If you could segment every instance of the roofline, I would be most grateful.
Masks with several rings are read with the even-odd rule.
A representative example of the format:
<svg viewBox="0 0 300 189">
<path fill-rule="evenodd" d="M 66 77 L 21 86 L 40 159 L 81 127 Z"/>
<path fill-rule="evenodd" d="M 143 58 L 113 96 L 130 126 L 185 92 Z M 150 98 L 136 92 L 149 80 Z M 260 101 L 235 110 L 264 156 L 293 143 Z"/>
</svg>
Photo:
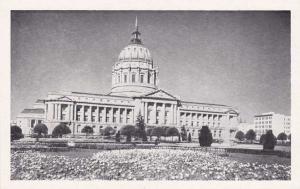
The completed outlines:
<svg viewBox="0 0 300 189">
<path fill-rule="evenodd" d="M 222 106 L 227 107 L 234 108 L 231 106 L 221 104 L 207 103 L 198 102 L 186 101 L 180 101 L 183 103 L 191 103 L 195 104 L 208 105 Z"/>
<path fill-rule="evenodd" d="M 74 94 L 77 95 L 75 94 L 80 95 L 84 95 L 99 96 L 114 97 L 119 97 L 131 99 L 133 98 L 126 96 L 113 95 L 107 94 L 88 93 L 86 92 L 68 91 L 63 91 L 59 92 L 55 91 L 53 92 L 48 92 L 48 94 L 54 94 L 63 95 L 65 96 Z"/>
</svg>

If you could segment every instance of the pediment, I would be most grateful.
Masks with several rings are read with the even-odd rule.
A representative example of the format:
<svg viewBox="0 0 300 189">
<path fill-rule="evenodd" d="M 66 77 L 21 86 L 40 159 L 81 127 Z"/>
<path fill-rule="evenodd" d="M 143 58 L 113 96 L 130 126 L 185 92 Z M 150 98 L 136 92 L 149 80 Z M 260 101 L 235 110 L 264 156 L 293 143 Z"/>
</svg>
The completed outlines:
<svg viewBox="0 0 300 189">
<path fill-rule="evenodd" d="M 63 96 L 58 98 L 55 100 L 66 101 L 74 101 L 72 99 L 66 96 Z"/>
<path fill-rule="evenodd" d="M 232 109 L 229 110 L 224 113 L 238 114 L 240 114 L 238 112 Z"/>
<path fill-rule="evenodd" d="M 177 98 L 170 94 L 165 91 L 161 90 L 157 90 L 157 91 L 152 92 L 148 94 L 144 95 L 144 97 L 153 98 L 160 98 L 165 99 L 178 100 Z"/>
</svg>

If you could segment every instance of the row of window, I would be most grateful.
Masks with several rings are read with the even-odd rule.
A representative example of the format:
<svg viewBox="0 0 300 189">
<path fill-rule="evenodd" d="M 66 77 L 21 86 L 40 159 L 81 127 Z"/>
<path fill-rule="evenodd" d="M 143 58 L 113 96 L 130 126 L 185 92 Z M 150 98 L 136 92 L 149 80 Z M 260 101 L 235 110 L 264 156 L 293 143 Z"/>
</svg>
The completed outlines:
<svg viewBox="0 0 300 189">
<path fill-rule="evenodd" d="M 256 124 L 272 124 L 272 121 L 256 121 Z"/>
<path fill-rule="evenodd" d="M 263 125 L 261 126 L 255 126 L 255 128 L 270 128 L 268 129 L 272 128 L 271 125 Z"/>
<path fill-rule="evenodd" d="M 220 122 L 202 122 L 202 123 L 201 127 L 202 126 L 206 125 L 215 127 L 216 126 L 220 126 Z M 192 121 L 190 125 L 192 126 L 196 126 L 199 127 L 200 125 L 200 122 L 194 122 Z M 185 125 L 189 125 L 189 123 L 187 120 L 184 124 L 184 121 L 180 120 L 180 124 L 181 126 Z"/>
<path fill-rule="evenodd" d="M 254 119 L 259 120 L 265 120 L 272 119 L 272 116 L 264 116 L 262 117 L 257 117 Z"/>
<path fill-rule="evenodd" d="M 139 78 L 139 82 L 142 83 L 146 83 L 150 84 L 152 80 L 152 78 L 153 76 L 149 74 L 147 78 L 147 81 L 144 74 L 141 74 Z M 132 73 L 131 78 L 131 83 L 134 83 L 138 82 L 137 79 L 136 73 Z M 126 74 L 124 74 L 123 77 L 123 83 L 129 83 L 128 75 Z M 121 75 L 119 73 L 116 79 L 116 83 L 122 83 L 121 79 Z M 155 80 L 154 83 L 155 85 Z"/>
</svg>

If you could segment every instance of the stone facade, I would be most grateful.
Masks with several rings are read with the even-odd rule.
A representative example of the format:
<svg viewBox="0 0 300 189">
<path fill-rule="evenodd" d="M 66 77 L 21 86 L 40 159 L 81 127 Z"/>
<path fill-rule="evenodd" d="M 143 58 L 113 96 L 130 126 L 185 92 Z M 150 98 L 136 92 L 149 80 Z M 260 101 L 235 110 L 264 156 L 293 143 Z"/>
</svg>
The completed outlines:
<svg viewBox="0 0 300 189">
<path fill-rule="evenodd" d="M 94 130 L 94 134 L 100 134 L 105 127 L 110 126 L 118 131 L 123 125 L 134 125 L 139 113 L 143 116 L 147 127 L 166 126 L 173 126 L 179 129 L 183 126 L 191 133 L 192 137 L 197 137 L 199 131 L 203 125 L 209 126 L 211 130 L 214 138 L 222 139 L 230 137 L 230 130 L 235 130 L 238 124 L 238 118 L 239 114 L 236 109 L 230 106 L 214 104 L 191 102 L 184 101 L 174 96 L 163 90 L 158 88 L 158 68 L 154 67 L 152 58 L 150 52 L 142 43 L 136 23 L 136 28 L 132 35 L 131 43 L 122 50 L 117 61 L 113 66 L 112 73 L 112 88 L 110 93 L 105 95 L 77 92 L 49 92 L 46 98 L 42 100 L 42 106 L 38 109 L 43 109 L 43 113 L 38 114 L 38 120 L 42 120 L 47 126 L 50 134 L 59 123 L 64 122 L 69 126 L 73 134 L 80 134 L 82 129 L 86 126 L 91 126 Z M 21 120 L 25 116 L 21 114 L 17 117 L 18 124 L 22 125 L 23 132 L 30 135 L 32 126 L 28 123 L 37 120 L 32 114 L 26 116 L 27 121 Z"/>
</svg>

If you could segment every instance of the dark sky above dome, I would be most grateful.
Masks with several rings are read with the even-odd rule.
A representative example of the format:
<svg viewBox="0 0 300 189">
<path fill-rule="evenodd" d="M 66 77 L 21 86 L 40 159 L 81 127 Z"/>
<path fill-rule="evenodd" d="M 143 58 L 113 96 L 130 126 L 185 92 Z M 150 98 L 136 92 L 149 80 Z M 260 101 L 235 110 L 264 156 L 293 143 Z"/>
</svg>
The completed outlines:
<svg viewBox="0 0 300 189">
<path fill-rule="evenodd" d="M 131 34 L 135 29 L 135 17 L 138 16 L 139 29 L 143 43 L 150 51 L 155 65 L 159 66 L 159 87 L 188 101 L 192 101 L 224 104 L 238 107 L 242 118 L 252 122 L 254 114 L 273 111 L 279 113 L 290 114 L 291 98 L 291 88 L 290 79 L 291 75 L 290 56 L 290 12 L 269 11 L 249 12 L 232 11 L 219 12 L 209 11 L 116 11 L 40 11 L 36 12 L 24 11 L 13 11 L 11 27 L 12 56 L 11 67 L 11 102 L 12 120 L 25 108 L 31 108 L 36 99 L 45 97 L 48 91 L 77 91 L 97 93 L 109 93 L 111 85 L 111 68 L 117 59 L 120 52 L 130 42 Z"/>
</svg>

